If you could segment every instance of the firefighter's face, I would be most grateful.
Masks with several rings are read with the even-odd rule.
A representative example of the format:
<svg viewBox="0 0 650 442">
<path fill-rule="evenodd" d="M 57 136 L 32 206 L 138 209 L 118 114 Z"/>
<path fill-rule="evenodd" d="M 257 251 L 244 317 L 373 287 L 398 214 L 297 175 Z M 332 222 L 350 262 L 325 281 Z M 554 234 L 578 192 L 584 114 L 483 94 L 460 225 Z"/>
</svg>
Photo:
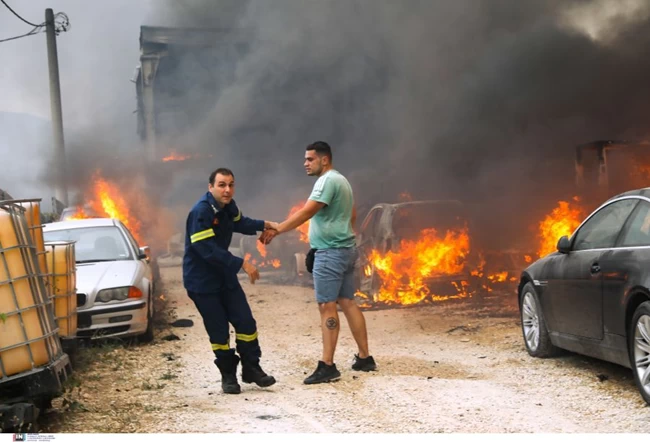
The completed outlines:
<svg viewBox="0 0 650 442">
<path fill-rule="evenodd" d="M 235 192 L 235 181 L 233 176 L 229 175 L 223 175 L 219 173 L 215 176 L 214 185 L 209 184 L 209 190 L 212 195 L 218 203 L 222 206 L 229 204 L 234 196 Z"/>
<path fill-rule="evenodd" d="M 323 171 L 324 166 L 329 162 L 329 158 L 326 156 L 319 156 L 315 150 L 307 150 L 305 153 L 305 159 L 304 166 L 308 176 L 319 176 Z"/>
</svg>

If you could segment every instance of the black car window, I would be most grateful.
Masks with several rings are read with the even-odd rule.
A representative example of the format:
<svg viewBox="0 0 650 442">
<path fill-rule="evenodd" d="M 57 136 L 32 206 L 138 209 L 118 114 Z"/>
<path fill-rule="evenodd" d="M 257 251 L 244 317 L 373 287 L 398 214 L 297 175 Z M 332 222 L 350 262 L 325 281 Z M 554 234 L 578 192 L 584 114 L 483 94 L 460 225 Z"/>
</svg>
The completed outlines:
<svg viewBox="0 0 650 442">
<path fill-rule="evenodd" d="M 642 200 L 632 216 L 629 226 L 623 237 L 620 246 L 646 246 L 650 245 L 650 204 Z"/>
<path fill-rule="evenodd" d="M 604 207 L 592 216 L 580 229 L 577 233 L 573 246 L 573 250 L 585 250 L 592 249 L 609 248 L 613 247 L 617 237 L 623 225 L 635 206 L 638 200 L 634 199 L 628 199 L 615 202 Z"/>
</svg>

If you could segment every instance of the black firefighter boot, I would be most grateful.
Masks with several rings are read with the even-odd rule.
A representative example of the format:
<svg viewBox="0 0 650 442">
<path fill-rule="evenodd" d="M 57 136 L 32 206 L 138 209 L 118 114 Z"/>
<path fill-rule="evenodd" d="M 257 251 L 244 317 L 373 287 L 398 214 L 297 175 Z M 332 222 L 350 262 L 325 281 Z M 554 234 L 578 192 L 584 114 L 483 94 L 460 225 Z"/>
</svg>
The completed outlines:
<svg viewBox="0 0 650 442">
<path fill-rule="evenodd" d="M 237 372 L 237 366 L 240 360 L 240 359 L 233 351 L 225 354 L 220 354 L 217 359 L 214 360 L 221 373 L 221 377 L 222 389 L 225 394 L 237 394 L 241 393 L 241 389 L 238 383 L 236 374 Z"/>
<path fill-rule="evenodd" d="M 254 383 L 261 387 L 268 387 L 276 383 L 276 381 L 274 377 L 266 374 L 260 366 L 259 361 L 253 363 L 242 360 L 242 381 L 245 383 Z"/>
</svg>

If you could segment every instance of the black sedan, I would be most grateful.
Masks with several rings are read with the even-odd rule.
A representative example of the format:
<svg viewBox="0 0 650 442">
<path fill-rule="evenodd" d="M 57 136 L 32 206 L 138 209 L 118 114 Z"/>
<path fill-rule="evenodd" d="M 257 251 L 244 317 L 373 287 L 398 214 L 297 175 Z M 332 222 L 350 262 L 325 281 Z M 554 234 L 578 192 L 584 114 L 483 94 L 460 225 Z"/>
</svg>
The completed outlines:
<svg viewBox="0 0 650 442">
<path fill-rule="evenodd" d="M 550 357 L 560 348 L 611 362 L 632 368 L 637 386 L 644 400 L 650 404 L 650 188 L 623 193 L 610 199 L 586 218 L 570 238 L 563 236 L 558 242 L 558 250 L 530 265 L 522 274 L 518 292 L 523 335 L 528 354 L 535 357 Z"/>
</svg>

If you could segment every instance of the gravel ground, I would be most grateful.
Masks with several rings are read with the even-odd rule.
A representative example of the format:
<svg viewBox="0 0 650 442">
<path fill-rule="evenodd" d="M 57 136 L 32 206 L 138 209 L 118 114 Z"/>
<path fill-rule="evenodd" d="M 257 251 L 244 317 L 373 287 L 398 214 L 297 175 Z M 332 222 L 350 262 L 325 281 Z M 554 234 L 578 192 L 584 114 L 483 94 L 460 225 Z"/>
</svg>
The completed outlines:
<svg viewBox="0 0 650 442">
<path fill-rule="evenodd" d="M 259 327 L 263 368 L 279 381 L 267 390 L 243 383 L 241 395 L 224 395 L 201 318 L 183 290 L 180 267 L 161 268 L 165 311 L 158 320 L 165 324 L 181 317 L 194 320 L 192 328 L 176 328 L 160 325 L 153 345 L 115 344 L 96 345 L 80 352 L 76 374 L 64 396 L 55 400 L 55 408 L 46 414 L 40 431 L 47 432 L 369 432 L 392 433 L 467 432 L 647 432 L 650 411 L 636 391 L 630 369 L 572 354 L 546 360 L 530 358 L 524 350 L 514 295 L 508 293 L 418 307 L 366 311 L 371 351 L 380 367 L 376 373 L 358 373 L 349 369 L 356 347 L 343 316 L 336 361 L 343 378 L 338 382 L 306 387 L 301 381 L 314 369 L 321 350 L 319 317 L 311 288 L 303 287 L 243 283 Z"/>
</svg>

